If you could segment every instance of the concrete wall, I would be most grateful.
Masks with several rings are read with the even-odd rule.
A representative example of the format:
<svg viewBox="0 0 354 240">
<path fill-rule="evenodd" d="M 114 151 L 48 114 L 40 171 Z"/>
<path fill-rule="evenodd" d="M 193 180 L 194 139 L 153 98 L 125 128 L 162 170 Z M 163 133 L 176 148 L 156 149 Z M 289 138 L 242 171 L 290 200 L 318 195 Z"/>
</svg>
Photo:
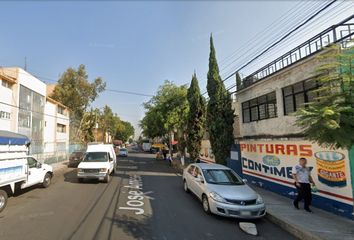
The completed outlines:
<svg viewBox="0 0 354 240">
<path fill-rule="evenodd" d="M 296 118 L 291 115 L 285 116 L 283 103 L 282 88 L 310 78 L 314 76 L 314 72 L 319 63 L 315 56 L 313 56 L 271 76 L 258 82 L 251 86 L 237 92 L 236 99 L 236 113 L 239 117 L 239 120 L 235 118 L 235 122 L 239 122 L 239 134 L 235 134 L 236 137 L 264 135 L 285 135 L 291 133 L 299 133 L 301 129 L 294 125 Z M 266 119 L 248 123 L 243 123 L 242 109 L 241 104 L 244 102 L 274 91 L 276 92 L 277 104 L 277 113 L 278 117 L 274 118 Z"/>
<path fill-rule="evenodd" d="M 3 130 L 13 131 L 11 121 L 16 117 L 15 112 L 14 110 L 13 112 L 14 107 L 8 106 L 11 105 L 12 105 L 13 91 L 11 86 L 11 88 L 4 87 L 1 82 L 5 80 L 0 80 L 0 106 L 0 114 L 2 110 L 3 111 L 9 113 L 10 113 L 10 119 L 5 118 L 1 118 L 1 115 L 0 118 L 0 129 Z M 7 104 L 2 104 L 2 103 L 6 103 Z M 8 104 L 10 104 L 9 105 L 5 105 Z"/>
<path fill-rule="evenodd" d="M 45 152 L 52 152 L 57 151 L 59 145 L 65 145 L 65 149 L 68 149 L 69 145 L 69 114 L 67 110 L 65 110 L 65 115 L 58 113 L 58 104 L 52 101 L 47 99 L 45 106 L 45 125 L 44 136 Z M 62 133 L 63 132 L 58 132 L 57 124 L 61 124 L 66 126 L 66 132 Z"/>
</svg>

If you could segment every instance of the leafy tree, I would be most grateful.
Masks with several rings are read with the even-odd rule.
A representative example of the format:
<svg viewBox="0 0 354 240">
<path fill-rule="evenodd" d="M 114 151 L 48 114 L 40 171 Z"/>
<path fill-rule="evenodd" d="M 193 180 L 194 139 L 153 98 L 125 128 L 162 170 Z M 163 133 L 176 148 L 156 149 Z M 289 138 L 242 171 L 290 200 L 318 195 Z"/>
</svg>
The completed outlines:
<svg viewBox="0 0 354 240">
<path fill-rule="evenodd" d="M 95 79 L 92 83 L 88 81 L 88 76 L 86 72 L 85 66 L 81 64 L 77 69 L 69 67 L 60 77 L 57 84 L 54 89 L 51 97 L 69 107 L 70 111 L 70 119 L 71 123 L 70 125 L 71 129 L 70 134 L 72 139 L 76 135 L 73 131 L 78 131 L 82 122 L 82 120 L 86 111 L 92 102 L 97 98 L 98 94 L 104 90 L 106 85 L 104 81 L 99 77 Z"/>
<path fill-rule="evenodd" d="M 179 147 L 184 155 L 183 146 L 185 143 L 185 135 L 186 121 L 188 113 L 187 88 L 185 85 L 181 86 L 176 86 L 173 82 L 166 80 L 163 85 L 160 86 L 155 96 L 152 97 L 148 102 L 144 103 L 144 108 L 147 110 L 145 116 L 141 122 L 141 125 L 145 136 L 154 137 L 162 137 L 168 134 L 169 142 L 171 142 L 171 133 L 178 129 L 179 133 L 177 135 L 179 143 Z"/>
<path fill-rule="evenodd" d="M 114 136 L 116 131 L 116 127 L 120 120 L 120 118 L 115 114 L 114 114 L 112 110 L 109 106 L 105 105 L 102 112 L 100 113 L 99 122 L 99 128 L 104 132 L 108 132 L 113 136 Z"/>
<path fill-rule="evenodd" d="M 353 46 L 345 50 L 341 49 L 339 45 L 333 45 L 318 57 L 320 65 L 316 70 L 316 80 L 320 85 L 319 89 L 312 92 L 319 96 L 303 108 L 297 112 L 297 124 L 304 129 L 303 132 L 307 139 L 316 142 L 321 146 L 339 148 L 350 149 L 354 144 L 354 80 L 353 76 L 354 70 L 354 48 Z"/>
<path fill-rule="evenodd" d="M 224 84 L 219 74 L 219 70 L 216 58 L 216 54 L 211 35 L 210 40 L 209 71 L 207 77 L 207 89 L 209 97 L 207 108 L 207 116 L 206 121 L 212 150 L 214 154 L 216 162 L 222 164 L 226 164 L 226 160 L 230 155 L 231 146 L 234 140 L 233 133 L 234 112 L 232 108 L 232 100 L 230 94 L 225 88 Z"/>
<path fill-rule="evenodd" d="M 191 159 L 195 162 L 199 156 L 201 148 L 201 141 L 203 137 L 204 131 L 206 106 L 205 108 L 205 101 L 203 97 L 200 92 L 198 81 L 195 73 L 194 72 L 190 86 L 188 90 L 187 97 L 189 105 L 189 111 L 187 123 L 187 149 Z"/>
<path fill-rule="evenodd" d="M 115 138 L 121 140 L 125 142 L 127 142 L 129 138 L 133 135 L 134 135 L 134 128 L 131 124 L 131 123 L 124 121 L 119 121 L 116 127 L 116 129 Z"/>
<path fill-rule="evenodd" d="M 81 126 L 79 130 L 79 135 L 80 139 L 77 140 L 79 140 L 84 143 L 92 142 L 95 141 L 95 132 L 97 120 L 99 117 L 100 113 L 98 109 L 92 109 L 89 111 L 84 113 L 83 118 L 81 122 Z"/>
</svg>

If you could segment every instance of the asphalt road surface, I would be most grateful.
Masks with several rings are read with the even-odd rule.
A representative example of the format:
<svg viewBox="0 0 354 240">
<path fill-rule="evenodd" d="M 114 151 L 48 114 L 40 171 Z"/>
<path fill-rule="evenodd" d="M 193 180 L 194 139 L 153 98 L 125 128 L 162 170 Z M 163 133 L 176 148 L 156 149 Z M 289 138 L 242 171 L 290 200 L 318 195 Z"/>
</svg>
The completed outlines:
<svg viewBox="0 0 354 240">
<path fill-rule="evenodd" d="M 76 239 L 80 240 L 93 239 L 115 239 L 120 240 L 143 239 L 173 240 L 226 239 L 294 239 L 291 235 L 264 219 L 255 221 L 259 232 L 259 236 L 250 236 L 239 229 L 237 220 L 228 218 L 207 215 L 203 212 L 201 204 L 194 196 L 183 191 L 181 177 L 164 161 L 156 161 L 153 154 L 130 152 L 129 157 L 118 159 L 118 170 L 111 179 L 109 184 L 93 181 L 78 183 L 76 176 L 76 169 L 66 167 L 56 172 L 51 186 L 47 189 L 33 188 L 22 192 L 16 196 L 9 199 L 8 206 L 0 215 L 0 240 L 8 240 L 35 240 Z"/>
</svg>

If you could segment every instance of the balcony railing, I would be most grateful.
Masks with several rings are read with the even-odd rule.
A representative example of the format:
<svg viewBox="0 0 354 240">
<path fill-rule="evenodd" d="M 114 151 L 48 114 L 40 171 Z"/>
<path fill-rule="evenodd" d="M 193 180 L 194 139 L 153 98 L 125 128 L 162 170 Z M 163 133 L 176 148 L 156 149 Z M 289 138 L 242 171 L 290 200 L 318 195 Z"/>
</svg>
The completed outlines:
<svg viewBox="0 0 354 240">
<path fill-rule="evenodd" d="M 354 15 L 351 16 L 337 24 L 332 26 L 306 41 L 273 61 L 256 71 L 244 78 L 242 85 L 239 89 L 243 89 L 289 66 L 317 53 L 327 46 L 334 43 L 341 43 L 342 48 L 346 48 L 349 41 L 354 40 Z"/>
</svg>

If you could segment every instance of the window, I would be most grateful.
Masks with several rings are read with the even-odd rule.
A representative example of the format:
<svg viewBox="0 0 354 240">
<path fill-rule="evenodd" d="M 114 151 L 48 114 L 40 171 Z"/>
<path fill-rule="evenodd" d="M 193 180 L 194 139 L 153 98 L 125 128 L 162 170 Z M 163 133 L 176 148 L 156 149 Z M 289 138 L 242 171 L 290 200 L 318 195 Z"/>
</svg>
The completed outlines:
<svg viewBox="0 0 354 240">
<path fill-rule="evenodd" d="M 3 80 L 2 81 L 2 86 L 7 88 L 11 89 L 12 85 L 10 82 Z"/>
<path fill-rule="evenodd" d="M 243 123 L 244 123 L 277 117 L 276 95 L 275 92 L 271 92 L 271 93 L 264 95 L 246 102 L 242 103 Z"/>
<path fill-rule="evenodd" d="M 0 112 L 0 118 L 3 119 L 10 119 L 11 118 L 11 114 L 9 112 L 1 111 Z"/>
<path fill-rule="evenodd" d="M 62 124 L 57 124 L 57 132 L 64 133 L 66 133 L 66 126 Z"/>
<path fill-rule="evenodd" d="M 311 79 L 309 80 L 303 81 L 286 87 L 282 89 L 283 94 L 284 108 L 284 113 L 285 115 L 289 115 L 291 113 L 295 112 L 302 107 L 307 103 L 313 101 L 318 97 L 318 93 L 313 92 L 313 90 L 317 89 L 319 86 L 316 80 Z"/>
<path fill-rule="evenodd" d="M 190 166 L 188 170 L 188 173 L 192 175 L 193 175 L 193 174 L 195 167 L 196 166 Z"/>
<path fill-rule="evenodd" d="M 37 162 L 34 158 L 30 157 L 27 158 L 27 163 L 29 168 L 33 168 L 37 167 Z"/>
<path fill-rule="evenodd" d="M 63 107 L 59 106 L 58 105 L 57 112 L 60 114 L 65 115 L 65 109 Z"/>
</svg>

